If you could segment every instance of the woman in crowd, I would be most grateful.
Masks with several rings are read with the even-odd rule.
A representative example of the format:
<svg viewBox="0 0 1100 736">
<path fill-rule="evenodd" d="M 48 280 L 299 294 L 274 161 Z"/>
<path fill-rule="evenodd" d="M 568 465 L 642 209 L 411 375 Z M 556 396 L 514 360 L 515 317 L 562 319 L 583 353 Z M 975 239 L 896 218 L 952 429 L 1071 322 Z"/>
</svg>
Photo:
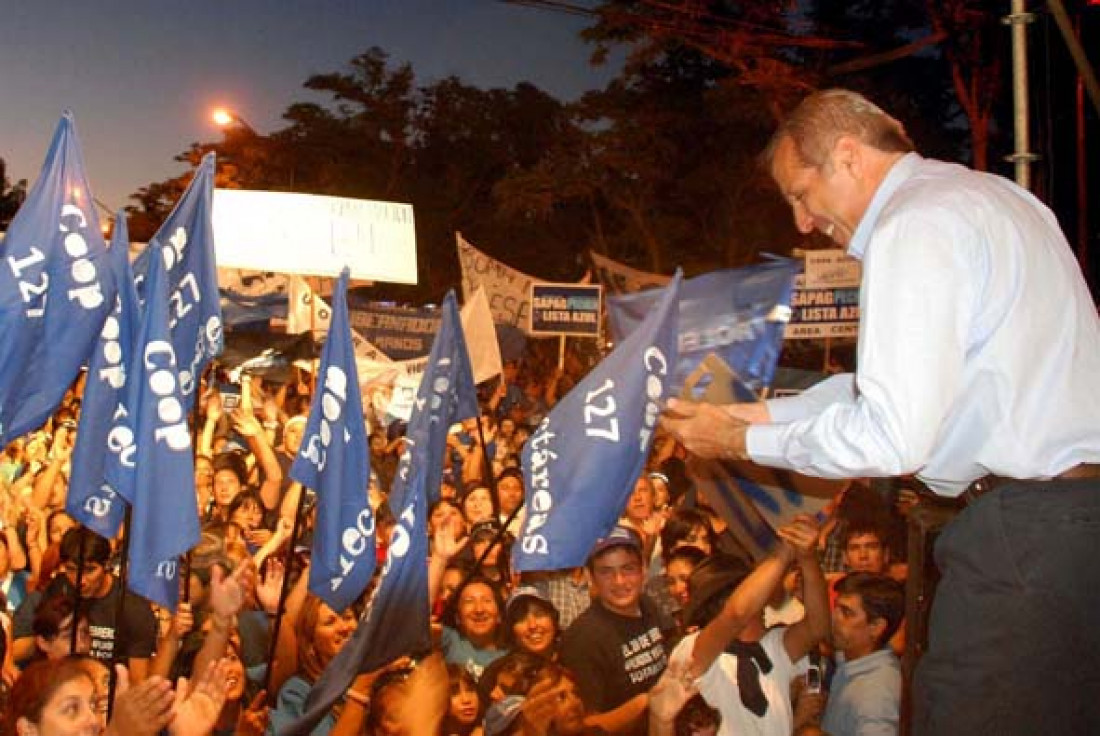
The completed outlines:
<svg viewBox="0 0 1100 736">
<path fill-rule="evenodd" d="M 32 625 L 35 645 L 35 659 L 47 659 L 54 660 L 66 657 L 73 653 L 73 627 L 74 597 L 66 594 L 54 594 L 43 599 L 35 609 Z M 91 636 L 86 611 L 77 619 L 76 654 L 86 654 L 91 648 Z"/>
<path fill-rule="evenodd" d="M 446 663 L 462 665 L 476 678 L 480 677 L 485 667 L 505 654 L 506 650 L 501 647 L 501 613 L 504 607 L 499 589 L 492 581 L 476 575 L 468 580 L 454 593 L 451 625 L 443 625 L 440 644 Z"/>
<path fill-rule="evenodd" d="M 484 715 L 484 705 L 478 693 L 477 684 L 469 671 L 457 664 L 448 664 L 447 669 L 449 684 L 449 704 L 442 730 L 443 736 L 481 736 L 481 725 Z"/>
<path fill-rule="evenodd" d="M 505 634 L 506 640 L 514 651 L 523 651 L 552 661 L 557 659 L 560 634 L 559 613 L 551 601 L 533 586 L 524 586 L 517 589 L 508 600 L 505 609 Z"/>
<path fill-rule="evenodd" d="M 230 522 L 234 523 L 241 528 L 244 540 L 247 546 L 249 554 L 253 554 L 271 539 L 273 532 L 263 527 L 264 511 L 263 504 L 257 492 L 250 490 L 243 490 L 233 499 L 228 508 L 228 517 Z"/>
<path fill-rule="evenodd" d="M 475 484 L 468 491 L 462 500 L 463 514 L 468 525 L 472 526 L 480 522 L 495 518 L 493 498 L 491 491 L 487 486 L 480 484 Z"/>
<path fill-rule="evenodd" d="M 100 716 L 96 711 L 96 689 L 92 678 L 80 664 L 68 659 L 38 661 L 30 665 L 15 682 L 12 688 L 2 722 L 2 736 L 95 736 L 102 731 Z"/>
<path fill-rule="evenodd" d="M 276 705 L 271 711 L 268 733 L 275 734 L 281 728 L 293 723 L 303 713 L 306 699 L 313 684 L 355 630 L 356 618 L 352 609 L 339 614 L 334 611 L 318 597 L 311 594 L 306 597 L 295 622 L 294 633 L 296 640 L 298 668 L 296 673 L 284 682 L 279 692 Z M 320 736 L 328 734 L 336 724 L 336 715 L 329 713 L 313 731 Z"/>
</svg>

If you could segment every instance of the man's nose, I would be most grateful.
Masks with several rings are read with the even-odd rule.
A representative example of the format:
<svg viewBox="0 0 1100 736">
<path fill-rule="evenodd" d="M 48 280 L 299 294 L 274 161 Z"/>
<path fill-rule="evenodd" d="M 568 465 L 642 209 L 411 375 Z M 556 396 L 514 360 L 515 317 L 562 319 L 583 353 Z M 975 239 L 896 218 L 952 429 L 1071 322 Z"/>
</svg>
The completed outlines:
<svg viewBox="0 0 1100 736">
<path fill-rule="evenodd" d="M 802 203 L 799 202 L 792 205 L 793 213 L 796 227 L 802 234 L 810 234 L 814 229 L 814 219 Z"/>
</svg>

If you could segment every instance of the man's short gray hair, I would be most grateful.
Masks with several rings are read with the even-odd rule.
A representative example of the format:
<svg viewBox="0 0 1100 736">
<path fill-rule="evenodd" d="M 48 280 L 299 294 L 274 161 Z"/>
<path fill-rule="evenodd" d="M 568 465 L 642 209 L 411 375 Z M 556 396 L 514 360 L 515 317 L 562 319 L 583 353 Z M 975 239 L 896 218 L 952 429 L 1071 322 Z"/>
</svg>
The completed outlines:
<svg viewBox="0 0 1100 736">
<path fill-rule="evenodd" d="M 838 139 L 845 135 L 852 135 L 864 143 L 881 151 L 907 153 L 914 150 L 914 146 L 901 123 L 859 93 L 844 89 L 829 89 L 816 92 L 805 98 L 779 126 L 764 153 L 764 161 L 771 170 L 778 143 L 785 138 L 790 138 L 802 162 L 807 166 L 822 167 L 827 161 Z"/>
</svg>

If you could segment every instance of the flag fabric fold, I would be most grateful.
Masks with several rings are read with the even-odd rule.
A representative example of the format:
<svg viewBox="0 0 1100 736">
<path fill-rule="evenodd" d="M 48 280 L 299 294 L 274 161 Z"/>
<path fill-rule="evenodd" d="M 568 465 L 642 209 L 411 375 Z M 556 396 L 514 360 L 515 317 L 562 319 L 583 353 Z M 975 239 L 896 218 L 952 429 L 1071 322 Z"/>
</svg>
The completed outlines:
<svg viewBox="0 0 1100 736">
<path fill-rule="evenodd" d="M 405 506 L 403 501 L 412 465 L 424 472 L 426 479 L 425 488 L 429 505 L 438 500 L 448 429 L 453 423 L 479 415 L 475 383 L 454 293 L 450 290 L 443 301 L 441 323 L 430 353 L 427 367 L 420 381 L 406 435 L 406 451 L 400 460 L 390 493 L 391 498 L 396 498 L 395 510 Z"/>
<path fill-rule="evenodd" d="M 171 342 L 168 283 L 163 260 L 157 256 L 148 264 L 146 296 L 136 350 L 130 362 L 127 377 L 125 407 L 117 415 L 111 433 L 123 450 L 107 456 L 106 478 L 111 487 L 132 503 L 132 518 L 129 543 L 130 560 L 129 589 L 153 602 L 174 611 L 179 597 L 179 557 L 199 542 L 200 526 L 194 484 L 194 464 L 191 438 L 182 390 L 179 365 Z"/>
<path fill-rule="evenodd" d="M 169 280 L 169 320 L 173 348 L 178 361 L 181 385 L 187 412 L 192 408 L 204 368 L 224 347 L 223 322 L 218 284 L 212 221 L 212 201 L 215 173 L 215 155 L 209 152 L 202 160 L 191 182 L 174 209 L 133 264 L 139 296 L 146 299 L 147 289 L 145 283 L 153 254 L 161 255 Z"/>
<path fill-rule="evenodd" d="M 299 451 L 290 470 L 290 477 L 316 492 L 317 502 L 308 589 L 339 613 L 345 610 L 367 588 L 375 567 L 375 520 L 368 500 L 368 488 L 370 475 L 368 446 L 346 300 L 349 270 L 345 268 L 336 285 L 332 321 L 323 350 L 317 388 Z"/>
<path fill-rule="evenodd" d="M 107 262 L 107 250 L 89 185 L 72 115 L 66 111 L 58 124 L 40 175 L 10 225 L 0 248 L 0 401 L 0 446 L 40 426 L 52 414 L 91 352 L 114 299 L 114 284 Z"/>
<path fill-rule="evenodd" d="M 772 382 L 782 344 L 784 328 L 789 320 L 794 279 L 799 267 L 796 261 L 778 258 L 746 268 L 715 271 L 683 282 L 679 306 L 679 360 L 675 370 L 674 386 L 677 392 L 706 356 L 714 352 L 733 369 L 742 388 L 740 400 L 751 400 Z M 638 327 L 654 304 L 662 297 L 662 291 L 649 291 L 611 297 L 607 300 L 609 321 L 613 338 L 619 342 Z"/>
<path fill-rule="evenodd" d="M 83 396 L 78 431 L 71 464 L 72 468 L 66 500 L 66 511 L 75 519 L 104 538 L 114 538 L 124 518 L 125 502 L 105 480 L 105 461 L 111 446 L 110 434 L 114 417 L 123 402 L 129 369 L 138 339 L 141 317 L 128 256 L 129 239 L 124 212 L 118 211 L 107 262 L 117 288 L 111 313 L 107 316 L 90 360 Z"/>
<path fill-rule="evenodd" d="M 677 363 L 677 323 L 682 275 L 678 270 L 670 285 L 664 288 L 640 325 L 582 381 L 554 407 L 526 442 L 521 457 L 526 489 L 526 518 L 513 549 L 513 566 L 518 571 L 564 569 L 583 565 L 594 542 L 609 532 L 618 519 L 649 454 L 663 401 L 671 394 L 672 373 Z"/>
</svg>

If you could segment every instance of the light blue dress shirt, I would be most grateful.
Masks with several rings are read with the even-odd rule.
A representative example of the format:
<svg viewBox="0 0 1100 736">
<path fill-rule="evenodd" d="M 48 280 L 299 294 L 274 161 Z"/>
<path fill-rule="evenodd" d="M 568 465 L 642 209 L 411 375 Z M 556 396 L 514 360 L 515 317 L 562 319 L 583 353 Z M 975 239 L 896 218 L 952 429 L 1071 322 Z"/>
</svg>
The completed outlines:
<svg viewBox="0 0 1100 736">
<path fill-rule="evenodd" d="M 1053 477 L 1077 464 L 1100 462 L 1100 321 L 1080 270 L 1053 214 L 1029 192 L 1000 177 L 909 154 L 897 161 L 877 190 L 850 243 L 849 253 L 863 262 L 857 374 L 839 375 L 796 397 L 768 401 L 773 424 L 752 425 L 747 434 L 747 452 L 758 463 L 829 478 L 915 474 L 942 494 L 959 495 L 971 482 L 987 474 L 1023 479 Z"/>
</svg>

